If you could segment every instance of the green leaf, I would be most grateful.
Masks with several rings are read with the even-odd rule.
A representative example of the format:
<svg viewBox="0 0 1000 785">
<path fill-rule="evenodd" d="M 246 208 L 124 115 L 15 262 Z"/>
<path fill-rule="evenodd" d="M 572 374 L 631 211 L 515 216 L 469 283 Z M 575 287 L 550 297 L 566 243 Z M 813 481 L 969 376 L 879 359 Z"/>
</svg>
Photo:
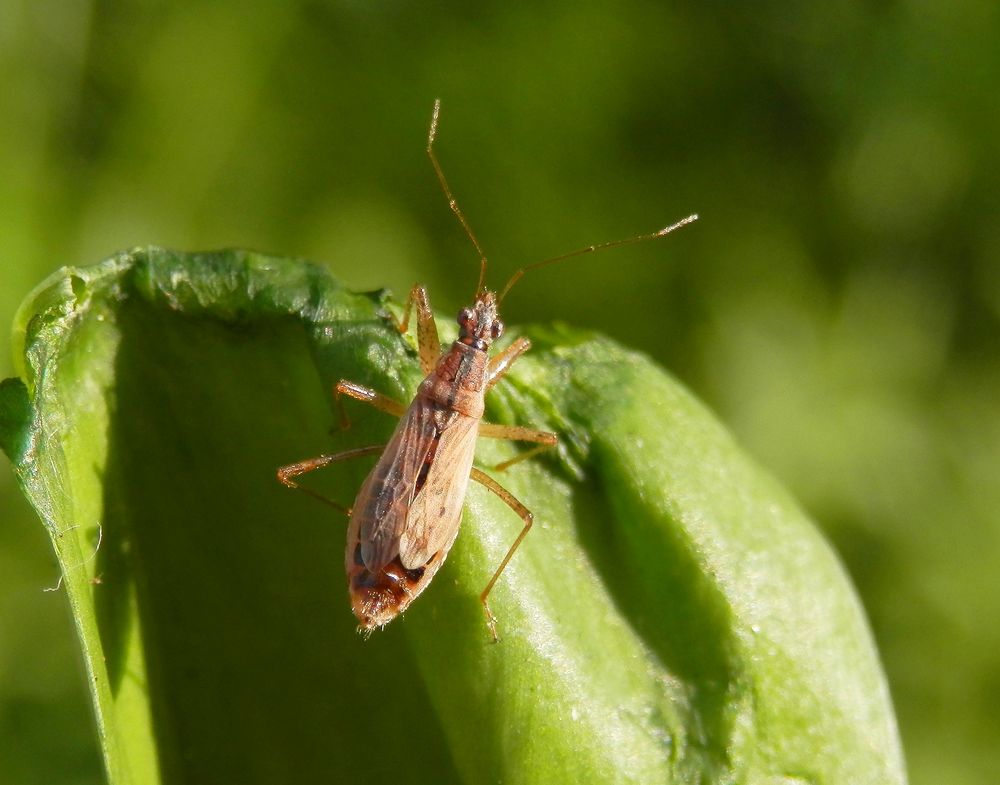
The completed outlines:
<svg viewBox="0 0 1000 785">
<path fill-rule="evenodd" d="M 489 418 L 558 430 L 560 451 L 516 465 L 498 478 L 535 513 L 536 526 L 498 583 L 492 601 L 504 641 L 491 645 L 477 596 L 519 529 L 519 519 L 478 485 L 470 488 L 462 532 L 447 565 L 406 615 L 367 640 L 355 634 L 342 568 L 345 522 L 333 511 L 276 483 L 275 468 L 303 457 L 383 441 L 394 426 L 389 416 L 349 403 L 353 427 L 340 432 L 330 390 L 339 377 L 370 385 L 403 402 L 421 379 L 414 346 L 388 326 L 384 296 L 348 293 L 313 264 L 242 252 L 190 255 L 149 248 L 124 254 L 89 269 L 63 269 L 39 287 L 22 307 L 15 330 L 23 379 L 0 386 L 0 440 L 55 546 L 86 659 L 111 783 L 405 781 L 412 783 L 903 783 L 905 778 L 887 689 L 859 603 L 832 551 L 790 498 L 746 458 L 703 406 L 647 359 L 599 337 L 557 328 L 529 329 L 536 346 L 490 395 Z M 327 469 L 312 485 L 348 505 L 371 461 Z M 514 445 L 483 440 L 478 459 L 486 466 L 517 453 Z"/>
</svg>

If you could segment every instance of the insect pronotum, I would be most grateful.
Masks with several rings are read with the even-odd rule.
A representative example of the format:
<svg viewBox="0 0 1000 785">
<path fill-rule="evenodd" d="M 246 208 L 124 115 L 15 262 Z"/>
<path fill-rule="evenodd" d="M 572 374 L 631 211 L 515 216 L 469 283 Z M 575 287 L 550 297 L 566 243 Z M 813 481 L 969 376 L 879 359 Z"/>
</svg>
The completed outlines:
<svg viewBox="0 0 1000 785">
<path fill-rule="evenodd" d="M 521 268 L 513 274 L 499 294 L 485 288 L 487 259 L 451 191 L 433 149 L 441 104 L 435 101 L 426 150 L 450 207 L 480 256 L 480 275 L 473 305 L 458 312 L 459 338 L 443 353 L 426 289 L 418 284 L 411 289 L 397 330 L 406 333 L 412 310 L 416 309 L 419 358 L 425 377 L 409 407 L 357 383 L 341 379 L 334 391 L 339 406 L 346 395 L 401 418 L 388 443 L 323 455 L 279 468 L 277 476 L 287 487 L 298 488 L 349 514 L 345 561 L 352 608 L 364 633 L 393 621 L 425 589 L 443 563 L 458 534 L 469 479 L 475 480 L 506 503 L 524 521 L 521 529 L 479 596 L 494 643 L 499 640 L 494 616 L 488 602 L 489 594 L 531 527 L 533 518 L 529 509 L 489 475 L 473 465 L 477 436 L 533 443 L 537 446 L 494 468 L 501 471 L 558 443 L 557 434 L 526 427 L 483 422 L 485 395 L 532 345 L 522 336 L 490 359 L 489 348 L 504 333 L 497 306 L 526 271 L 579 255 L 658 238 L 697 219 L 695 214 L 654 233 L 590 246 Z M 296 477 L 332 463 L 381 452 L 381 456 L 358 492 L 353 507 L 347 509 L 294 481 Z M 343 425 L 348 423 L 341 407 Z"/>
</svg>

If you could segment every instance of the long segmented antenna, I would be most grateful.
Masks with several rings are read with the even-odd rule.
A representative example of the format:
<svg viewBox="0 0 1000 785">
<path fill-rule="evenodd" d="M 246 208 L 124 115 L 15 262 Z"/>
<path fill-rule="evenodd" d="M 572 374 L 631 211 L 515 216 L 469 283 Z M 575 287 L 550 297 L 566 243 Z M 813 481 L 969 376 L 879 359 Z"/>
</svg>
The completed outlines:
<svg viewBox="0 0 1000 785">
<path fill-rule="evenodd" d="M 440 99 L 435 99 L 426 150 L 448 202 L 450 208 L 460 222 L 466 234 L 471 241 L 480 257 L 481 266 L 479 282 L 475 293 L 476 297 L 483 289 L 485 282 L 487 259 L 477 239 L 452 193 L 441 167 L 433 150 L 433 146 L 436 136 L 440 110 Z"/>
<path fill-rule="evenodd" d="M 499 305 L 507 294 L 526 272 L 570 258 L 598 251 L 624 246 L 655 239 L 665 236 L 670 233 L 697 220 L 698 214 L 692 214 L 656 232 L 608 242 L 592 245 L 531 264 L 521 268 L 514 273 L 503 288 L 497 300 Z"/>
</svg>

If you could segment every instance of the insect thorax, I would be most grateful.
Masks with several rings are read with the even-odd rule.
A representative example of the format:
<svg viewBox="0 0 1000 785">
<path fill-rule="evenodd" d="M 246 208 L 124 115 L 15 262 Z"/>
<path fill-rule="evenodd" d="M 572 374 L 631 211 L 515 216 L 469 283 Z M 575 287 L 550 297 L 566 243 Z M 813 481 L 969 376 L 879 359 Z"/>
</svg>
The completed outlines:
<svg viewBox="0 0 1000 785">
<path fill-rule="evenodd" d="M 444 409 L 458 412 L 464 415 L 477 418 L 482 416 L 484 408 L 484 391 L 488 358 L 486 352 L 456 341 L 441 358 L 436 368 L 422 383 L 418 393 L 435 405 Z"/>
</svg>

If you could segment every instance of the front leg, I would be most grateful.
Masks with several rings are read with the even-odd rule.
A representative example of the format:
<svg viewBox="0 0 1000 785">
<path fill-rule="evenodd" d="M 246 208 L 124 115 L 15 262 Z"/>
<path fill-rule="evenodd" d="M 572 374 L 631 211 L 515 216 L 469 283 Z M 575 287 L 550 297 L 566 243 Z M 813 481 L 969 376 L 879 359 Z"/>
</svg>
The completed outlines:
<svg viewBox="0 0 1000 785">
<path fill-rule="evenodd" d="M 554 433 L 518 426 L 512 426 L 481 422 L 478 435 L 485 437 L 521 441 L 535 442 L 539 445 L 513 459 L 504 462 L 494 467 L 495 470 L 503 470 L 521 461 L 529 458 L 557 444 L 558 438 Z M 486 385 L 487 391 L 501 379 L 517 359 L 530 349 L 531 343 L 527 337 L 522 336 L 490 360 L 487 368 Z"/>
<path fill-rule="evenodd" d="M 402 320 L 397 322 L 393 317 L 393 322 L 401 334 L 405 334 L 408 328 L 411 310 L 415 308 L 417 315 L 417 338 L 422 370 L 425 375 L 429 375 L 436 366 L 441 353 L 441 345 L 426 289 L 423 285 L 414 284 L 410 292 L 404 308 Z"/>
<path fill-rule="evenodd" d="M 486 388 L 487 392 L 507 372 L 512 364 L 522 355 L 530 349 L 531 343 L 527 337 L 522 336 L 490 360 L 487 368 L 486 381 Z"/>
</svg>

